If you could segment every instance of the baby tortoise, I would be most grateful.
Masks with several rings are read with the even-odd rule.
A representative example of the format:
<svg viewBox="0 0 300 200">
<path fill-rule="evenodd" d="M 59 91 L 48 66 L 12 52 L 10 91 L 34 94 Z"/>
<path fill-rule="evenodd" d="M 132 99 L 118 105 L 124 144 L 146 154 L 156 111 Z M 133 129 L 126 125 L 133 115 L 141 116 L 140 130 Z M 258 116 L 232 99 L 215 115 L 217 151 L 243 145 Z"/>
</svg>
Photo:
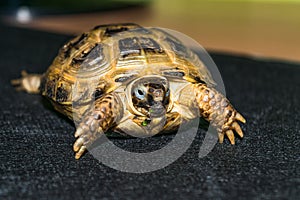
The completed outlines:
<svg viewBox="0 0 300 200">
<path fill-rule="evenodd" d="M 108 130 L 136 136 L 145 135 L 152 135 L 163 132 L 176 130 L 182 122 L 201 117 L 211 123 L 218 131 L 219 142 L 223 143 L 225 133 L 233 145 L 235 141 L 233 130 L 242 138 L 243 133 L 237 121 L 245 123 L 244 117 L 238 113 L 223 95 L 214 89 L 215 85 L 210 73 L 197 56 L 178 39 L 162 30 L 157 28 L 144 28 L 135 24 L 111 24 L 109 25 L 101 25 L 71 40 L 62 47 L 51 65 L 43 75 L 22 73 L 22 78 L 11 81 L 17 89 L 32 93 L 39 93 L 51 101 L 55 109 L 79 124 L 75 133 L 76 140 L 73 147 L 76 154 L 74 158 L 79 159 L 91 144 Z"/>
</svg>

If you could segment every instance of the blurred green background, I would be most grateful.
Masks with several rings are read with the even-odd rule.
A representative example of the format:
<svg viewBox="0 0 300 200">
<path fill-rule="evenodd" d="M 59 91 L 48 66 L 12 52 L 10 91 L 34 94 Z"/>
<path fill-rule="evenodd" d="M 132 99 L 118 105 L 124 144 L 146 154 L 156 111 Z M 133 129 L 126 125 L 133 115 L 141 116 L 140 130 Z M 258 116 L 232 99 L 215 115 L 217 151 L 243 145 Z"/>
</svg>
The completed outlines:
<svg viewBox="0 0 300 200">
<path fill-rule="evenodd" d="M 300 62 L 300 0 L 5 0 L 1 0 L 0 5 L 2 16 L 1 20 L 8 24 L 25 28 L 35 29 L 64 34 L 75 35 L 88 30 L 97 25 L 102 24 L 126 22 L 130 22 L 137 23 L 143 26 L 148 26 L 163 27 L 176 30 L 185 34 L 193 38 L 208 50 L 250 55 L 250 56 L 275 58 Z"/>
<path fill-rule="evenodd" d="M 91 10 L 102 10 L 118 8 L 137 5 L 146 5 L 151 2 L 156 0 L 0 0 L 0 6 L 5 9 L 10 8 L 14 8 L 20 6 L 27 6 L 37 8 L 52 10 L 78 11 Z M 300 0 L 186 0 L 182 1 L 174 0 L 159 0 L 163 1 L 173 8 L 181 9 L 181 4 L 201 4 L 201 2 L 241 2 L 248 3 L 246 2 L 265 3 L 300 3 Z"/>
</svg>

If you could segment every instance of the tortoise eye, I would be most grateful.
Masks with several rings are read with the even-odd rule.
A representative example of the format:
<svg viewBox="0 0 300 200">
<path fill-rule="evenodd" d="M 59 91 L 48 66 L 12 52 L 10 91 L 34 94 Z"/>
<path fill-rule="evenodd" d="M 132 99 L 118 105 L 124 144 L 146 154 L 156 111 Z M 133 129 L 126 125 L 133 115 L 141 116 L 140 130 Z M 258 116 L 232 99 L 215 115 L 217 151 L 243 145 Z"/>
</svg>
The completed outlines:
<svg viewBox="0 0 300 200">
<path fill-rule="evenodd" d="M 138 99 L 143 100 L 145 97 L 145 91 L 143 89 L 139 88 L 137 88 L 134 93 L 135 93 L 135 95 Z"/>
</svg>

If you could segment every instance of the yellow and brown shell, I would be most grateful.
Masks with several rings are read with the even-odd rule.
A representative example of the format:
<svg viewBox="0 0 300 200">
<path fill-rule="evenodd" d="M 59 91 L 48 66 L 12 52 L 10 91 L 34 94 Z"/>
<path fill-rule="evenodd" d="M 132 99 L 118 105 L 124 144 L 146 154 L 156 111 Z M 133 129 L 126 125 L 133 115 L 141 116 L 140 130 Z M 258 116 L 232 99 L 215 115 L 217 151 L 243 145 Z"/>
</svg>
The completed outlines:
<svg viewBox="0 0 300 200">
<path fill-rule="evenodd" d="M 172 80 L 181 79 L 194 83 L 201 82 L 210 86 L 215 85 L 208 70 L 194 53 L 180 41 L 162 29 L 156 28 L 144 28 L 135 24 L 119 24 L 117 25 L 106 25 L 98 26 L 91 30 L 71 40 L 60 49 L 58 55 L 54 60 L 52 64 L 43 76 L 40 88 L 42 95 L 50 99 L 57 110 L 72 118 L 75 109 L 74 102 L 80 102 L 76 112 L 79 116 L 87 109 L 82 108 L 90 102 L 93 98 L 115 90 L 120 86 L 125 84 L 139 77 L 152 73 L 167 77 Z"/>
</svg>

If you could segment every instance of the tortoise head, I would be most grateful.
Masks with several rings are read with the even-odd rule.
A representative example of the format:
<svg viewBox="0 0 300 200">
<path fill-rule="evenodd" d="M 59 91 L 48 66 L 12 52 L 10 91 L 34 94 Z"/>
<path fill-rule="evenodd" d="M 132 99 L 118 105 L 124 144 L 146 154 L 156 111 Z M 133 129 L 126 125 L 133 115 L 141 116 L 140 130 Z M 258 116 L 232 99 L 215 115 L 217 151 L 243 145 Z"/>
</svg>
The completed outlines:
<svg viewBox="0 0 300 200">
<path fill-rule="evenodd" d="M 137 114 L 146 116 L 151 117 L 158 117 L 164 115 L 168 107 L 170 99 L 170 92 L 168 80 L 161 76 L 152 75 L 148 76 L 144 76 L 132 82 L 128 87 L 127 98 L 131 106 L 133 111 Z"/>
</svg>

